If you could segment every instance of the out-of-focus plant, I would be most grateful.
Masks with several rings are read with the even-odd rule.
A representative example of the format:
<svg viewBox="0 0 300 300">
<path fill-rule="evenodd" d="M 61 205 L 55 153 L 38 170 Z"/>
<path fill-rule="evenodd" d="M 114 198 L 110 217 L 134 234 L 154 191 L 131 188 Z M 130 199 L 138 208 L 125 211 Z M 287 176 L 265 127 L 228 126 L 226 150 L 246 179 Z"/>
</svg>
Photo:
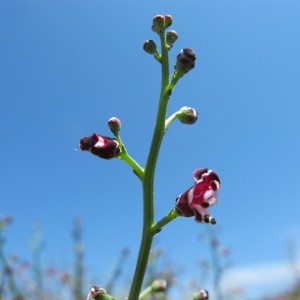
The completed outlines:
<svg viewBox="0 0 300 300">
<path fill-rule="evenodd" d="M 119 278 L 124 270 L 124 264 L 129 254 L 129 250 L 126 246 L 125 248 L 123 248 L 121 252 L 115 267 L 112 272 L 105 286 L 106 286 L 107 290 L 111 291 L 112 292 Z"/>
<path fill-rule="evenodd" d="M 74 300 L 81 300 L 83 297 L 84 273 L 84 247 L 82 239 L 82 224 L 80 219 L 79 218 L 75 218 L 73 222 L 73 229 L 72 233 L 74 244 L 75 261 L 74 272 L 75 276 L 74 277 L 75 282 L 74 285 L 74 289 L 73 293 L 74 297 Z"/>
<path fill-rule="evenodd" d="M 176 198 L 175 205 L 170 204 L 171 210 L 159 221 L 155 223 L 154 200 L 154 182 L 156 166 L 162 142 L 169 126 L 177 119 L 184 124 L 193 124 L 197 121 L 198 113 L 194 108 L 184 106 L 167 118 L 167 107 L 174 89 L 180 79 L 195 67 L 196 55 L 193 49 L 185 48 L 179 51 L 172 74 L 170 76 L 169 59 L 169 52 L 178 38 L 177 31 L 167 29 L 172 25 L 172 16 L 167 16 L 158 15 L 153 18 L 152 30 L 158 35 L 160 43 L 160 50 L 153 39 L 145 41 L 143 48 L 147 53 L 151 54 L 161 67 L 161 84 L 155 125 L 146 163 L 144 168 L 130 156 L 120 136 L 121 122 L 118 118 L 114 117 L 108 120 L 108 126 L 113 134 L 114 138 L 95 133 L 90 136 L 82 137 L 80 141 L 80 150 L 88 151 L 94 155 L 104 159 L 120 158 L 131 167 L 141 183 L 143 192 L 143 221 L 142 238 L 134 275 L 127 300 L 147 299 L 145 297 L 152 293 L 161 292 L 166 289 L 165 280 L 155 279 L 145 290 L 141 291 L 148 262 L 154 236 L 159 233 L 164 226 L 179 216 L 189 217 L 194 216 L 197 222 L 215 224 L 216 220 L 208 213 L 208 208 L 216 204 L 218 199 L 218 192 L 220 185 L 220 180 L 217 173 L 207 168 L 196 169 L 193 174 L 195 184 Z M 93 286 L 88 294 L 86 299 L 115 299 L 101 287 Z M 202 291 L 194 295 L 194 299 L 208 299 L 208 293 Z"/>
<path fill-rule="evenodd" d="M 214 292 L 216 300 L 236 299 L 233 290 L 229 287 L 225 289 L 222 286 L 222 280 L 226 272 L 231 266 L 230 255 L 230 249 L 222 245 L 218 236 L 216 230 L 208 230 L 205 234 L 200 236 L 200 240 L 206 242 L 209 247 L 208 252 L 209 250 L 210 257 L 203 261 L 203 263 L 206 267 L 207 272 L 205 277 L 207 278 L 211 275 L 213 282 Z"/>
<path fill-rule="evenodd" d="M 6 256 L 4 249 L 5 240 L 4 233 L 7 228 L 12 222 L 13 218 L 9 215 L 7 216 L 0 217 L 0 300 L 2 300 L 10 298 L 14 300 L 20 300 L 25 299 L 23 294 L 16 283 L 14 270 L 12 267 L 14 258 L 10 259 Z"/>
<path fill-rule="evenodd" d="M 12 222 L 12 216 L 0 217 L 0 300 L 21 300 L 25 299 L 36 300 L 44 300 L 53 299 L 51 300 L 73 299 L 77 295 L 82 295 L 76 299 L 83 299 L 83 283 L 80 285 L 79 283 L 83 282 L 83 277 L 77 268 L 83 264 L 81 257 L 83 254 L 78 255 L 78 251 L 75 251 L 75 270 L 74 274 L 62 268 L 56 268 L 55 266 L 47 267 L 42 267 L 42 251 L 44 244 L 41 239 L 42 233 L 40 223 L 35 222 L 33 234 L 30 240 L 30 246 L 32 254 L 32 262 L 23 259 L 17 254 L 6 254 L 4 249 L 5 239 L 4 233 L 7 228 Z M 76 233 L 75 243 L 80 243 L 81 239 L 81 227 L 75 226 L 74 230 Z M 78 291 L 81 287 L 81 292 Z"/>
<path fill-rule="evenodd" d="M 188 288 L 189 290 L 202 289 L 210 286 L 210 294 L 212 294 L 214 299 L 219 300 L 238 300 L 244 292 L 243 288 L 237 285 L 233 281 L 229 284 L 225 285 L 223 280 L 226 278 L 226 274 L 232 265 L 231 258 L 231 250 L 227 247 L 223 246 L 220 240 L 219 235 L 218 227 L 206 227 L 204 233 L 199 235 L 199 240 L 201 241 L 202 251 L 198 251 L 207 254 L 205 255 L 201 255 L 200 259 L 199 268 L 197 268 L 198 277 L 189 278 L 187 281 Z M 207 250 L 204 249 L 208 246 Z"/>
<path fill-rule="evenodd" d="M 44 278 L 42 268 L 42 251 L 44 247 L 44 245 L 42 241 L 42 233 L 41 226 L 40 222 L 35 222 L 34 224 L 32 237 L 31 237 L 30 241 L 30 245 L 32 254 L 32 262 L 31 269 L 33 273 L 34 282 L 35 288 L 34 287 L 35 292 L 35 296 L 37 299 L 39 298 L 43 299 L 44 289 Z"/>
<path fill-rule="evenodd" d="M 296 244 L 295 240 L 291 239 L 287 244 L 288 256 L 289 257 L 291 274 L 292 274 L 294 278 L 294 282 L 292 284 L 291 288 L 287 289 L 286 291 L 282 292 L 275 296 L 270 297 L 266 296 L 263 300 L 299 300 L 300 298 L 300 279 L 299 258 L 299 249 Z"/>
</svg>

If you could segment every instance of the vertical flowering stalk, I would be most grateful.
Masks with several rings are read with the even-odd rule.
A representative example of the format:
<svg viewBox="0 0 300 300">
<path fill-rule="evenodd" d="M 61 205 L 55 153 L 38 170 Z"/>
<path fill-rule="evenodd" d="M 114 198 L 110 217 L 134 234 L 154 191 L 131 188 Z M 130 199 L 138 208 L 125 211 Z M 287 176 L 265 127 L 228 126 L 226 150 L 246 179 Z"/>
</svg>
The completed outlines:
<svg viewBox="0 0 300 300">
<path fill-rule="evenodd" d="M 196 58 L 195 54 L 192 49 L 184 49 L 178 54 L 174 72 L 170 82 L 168 52 L 171 48 L 178 37 L 175 31 L 166 34 L 166 30 L 172 23 L 172 17 L 169 15 L 164 16 L 158 15 L 153 18 L 152 30 L 157 33 L 160 39 L 161 47 L 161 53 L 152 50 L 156 58 L 161 64 L 161 85 L 159 103 L 157 113 L 155 126 L 149 153 L 145 169 L 143 184 L 143 231 L 142 240 L 139 252 L 137 264 L 129 296 L 129 300 L 136 300 L 138 299 L 147 265 L 153 237 L 158 231 L 153 230 L 154 218 L 154 176 L 159 152 L 163 137 L 166 131 L 166 117 L 168 102 L 174 88 L 179 79 L 194 67 Z M 171 43 L 171 47 L 167 42 Z"/>
<path fill-rule="evenodd" d="M 157 113 L 155 126 L 149 153 L 145 169 L 143 185 L 143 231 L 142 240 L 139 252 L 137 264 L 129 296 L 129 300 L 133 300 L 138 299 L 146 269 L 153 238 L 153 234 L 151 231 L 151 227 L 154 222 L 154 177 L 158 155 L 165 130 L 165 121 L 169 96 L 167 92 L 167 87 L 169 83 L 169 67 L 168 50 L 165 35 L 165 30 L 167 25 L 171 25 L 172 21 L 171 17 L 167 16 L 168 21 L 166 26 L 166 17 L 160 15 L 156 15 L 153 20 L 152 30 L 159 35 L 161 46 L 161 86 L 159 102 Z"/>
</svg>

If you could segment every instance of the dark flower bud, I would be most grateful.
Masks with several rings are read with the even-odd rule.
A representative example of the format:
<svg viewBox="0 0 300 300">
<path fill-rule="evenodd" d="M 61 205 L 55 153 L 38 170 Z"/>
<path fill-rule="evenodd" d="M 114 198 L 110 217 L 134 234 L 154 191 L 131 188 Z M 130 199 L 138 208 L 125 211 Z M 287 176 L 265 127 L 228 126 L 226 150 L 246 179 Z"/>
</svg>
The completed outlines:
<svg viewBox="0 0 300 300">
<path fill-rule="evenodd" d="M 151 288 L 152 292 L 162 292 L 166 290 L 167 286 L 167 281 L 165 280 L 159 280 L 157 279 L 156 281 L 155 279 L 151 285 Z"/>
<path fill-rule="evenodd" d="M 153 23 L 151 28 L 152 28 L 153 31 L 158 33 L 164 30 L 165 28 L 165 17 L 161 15 L 156 15 L 153 19 Z"/>
<path fill-rule="evenodd" d="M 218 203 L 218 192 L 220 185 L 220 180 L 216 172 L 209 170 L 206 168 L 202 168 L 194 171 L 193 176 L 194 174 L 195 184 L 182 194 L 178 196 L 176 200 L 175 209 L 183 216 L 188 217 L 195 216 L 195 221 L 202 223 L 202 222 L 216 224 L 216 220 L 209 215 L 208 208 Z"/>
<path fill-rule="evenodd" d="M 114 139 L 108 137 L 102 136 L 96 133 L 95 132 L 92 136 L 86 137 L 81 138 L 80 143 L 80 149 L 83 151 L 89 151 L 93 154 L 100 157 L 100 158 L 109 159 L 113 158 L 118 156 L 120 152 L 120 147 L 118 142 Z"/>
<path fill-rule="evenodd" d="M 90 291 L 90 295 L 92 298 L 93 299 L 101 299 L 102 296 L 106 294 L 106 290 L 103 288 L 95 286 L 91 287 Z"/>
<path fill-rule="evenodd" d="M 180 116 L 179 114 L 178 119 L 182 122 L 180 123 L 187 124 L 193 124 L 197 121 L 198 115 L 197 111 L 194 109 L 190 107 L 185 106 L 180 109 Z"/>
<path fill-rule="evenodd" d="M 117 136 L 119 131 L 120 131 L 121 127 L 121 122 L 118 118 L 114 117 L 113 117 L 108 120 L 108 125 L 110 129 L 115 136 Z"/>
<path fill-rule="evenodd" d="M 172 17 L 171 15 L 166 15 L 165 18 L 165 28 L 164 26 L 165 29 L 171 26 L 172 24 L 172 20 L 173 22 Z"/>
<path fill-rule="evenodd" d="M 197 292 L 193 295 L 193 300 L 208 300 L 209 298 L 209 292 L 206 290 L 201 290 Z"/>
<path fill-rule="evenodd" d="M 169 46 L 172 47 L 175 42 L 178 38 L 178 36 L 177 32 L 173 30 L 169 30 L 166 34 L 166 41 Z"/>
<path fill-rule="evenodd" d="M 107 294 L 106 290 L 103 288 L 96 286 L 92 286 L 89 293 L 88 292 L 87 298 L 86 300 L 92 299 L 97 300 L 116 300 L 116 299 Z"/>
<path fill-rule="evenodd" d="M 177 56 L 177 61 L 175 66 L 174 67 L 174 68 L 178 73 L 183 74 L 183 75 L 187 73 L 192 69 L 193 69 L 195 65 L 196 55 L 194 51 L 192 49 L 188 48 L 183 48 Z"/>
<path fill-rule="evenodd" d="M 144 43 L 143 47 L 144 51 L 150 54 L 152 54 L 156 53 L 157 49 L 157 47 L 156 43 L 152 40 L 146 40 Z"/>
</svg>

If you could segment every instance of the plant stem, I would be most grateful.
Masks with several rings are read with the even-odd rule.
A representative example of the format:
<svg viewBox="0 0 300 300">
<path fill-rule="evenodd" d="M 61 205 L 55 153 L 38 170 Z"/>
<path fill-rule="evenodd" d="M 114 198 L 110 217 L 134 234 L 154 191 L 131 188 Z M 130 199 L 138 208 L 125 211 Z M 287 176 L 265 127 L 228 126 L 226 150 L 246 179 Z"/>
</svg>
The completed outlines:
<svg viewBox="0 0 300 300">
<path fill-rule="evenodd" d="M 142 180 L 143 180 L 144 176 L 144 170 L 126 151 L 121 153 L 120 158 L 121 159 L 126 162 L 129 166 L 131 166 L 134 171 L 138 177 Z"/>
<path fill-rule="evenodd" d="M 154 176 L 159 152 L 161 144 L 165 131 L 165 120 L 169 95 L 166 91 L 169 81 L 169 71 L 168 52 L 165 37 L 165 31 L 160 32 L 161 50 L 162 57 L 161 59 L 162 73 L 160 97 L 155 126 L 149 153 L 144 173 L 143 188 L 143 233 L 135 272 L 128 299 L 131 300 L 138 300 L 145 274 L 154 234 L 151 231 L 151 227 L 154 222 Z"/>
<path fill-rule="evenodd" d="M 143 180 L 144 174 L 144 169 L 129 155 L 123 143 L 119 134 L 116 134 L 115 136 L 121 148 L 121 152 L 119 158 L 126 162 L 134 171 L 137 176 L 142 180 Z"/>
<path fill-rule="evenodd" d="M 152 290 L 151 286 L 148 286 L 145 290 L 140 293 L 139 299 L 142 299 L 146 296 L 150 294 Z"/>
<path fill-rule="evenodd" d="M 175 121 L 178 117 L 180 115 L 180 111 L 178 111 L 174 113 L 165 121 L 165 130 L 166 132 L 171 123 Z"/>
<path fill-rule="evenodd" d="M 151 231 L 154 235 L 159 232 L 162 228 L 163 227 L 169 223 L 177 217 L 180 216 L 180 213 L 177 212 L 176 209 L 172 209 L 172 210 L 168 212 L 167 216 L 166 216 L 162 219 L 157 222 L 154 223 L 151 228 Z"/>
</svg>

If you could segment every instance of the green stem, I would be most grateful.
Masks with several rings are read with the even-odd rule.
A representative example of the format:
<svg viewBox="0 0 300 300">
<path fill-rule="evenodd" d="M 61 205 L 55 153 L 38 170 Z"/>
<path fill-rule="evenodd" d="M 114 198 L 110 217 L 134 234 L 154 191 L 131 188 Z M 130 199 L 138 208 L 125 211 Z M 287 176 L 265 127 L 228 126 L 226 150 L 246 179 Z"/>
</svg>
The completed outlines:
<svg viewBox="0 0 300 300">
<path fill-rule="evenodd" d="M 126 162 L 134 171 L 138 177 L 139 177 L 142 181 L 144 177 L 144 169 L 129 155 L 123 143 L 119 134 L 116 134 L 115 136 L 121 148 L 121 152 L 119 156 L 119 158 Z"/>
<path fill-rule="evenodd" d="M 180 111 L 178 111 L 174 113 L 165 121 L 165 130 L 166 132 L 171 123 L 177 119 L 180 114 Z"/>
<path fill-rule="evenodd" d="M 181 215 L 175 210 L 177 209 L 172 209 L 164 218 L 159 221 L 155 223 L 151 226 L 151 231 L 154 235 L 155 234 L 161 231 L 162 227 L 163 227 L 169 223 L 177 217 Z"/>
<path fill-rule="evenodd" d="M 169 71 L 168 52 L 165 37 L 165 33 L 164 31 L 160 33 L 162 60 L 161 58 L 162 74 L 160 97 L 156 120 L 155 128 L 146 165 L 144 174 L 143 187 L 143 233 L 135 272 L 128 299 L 131 300 L 138 300 L 147 266 L 149 256 L 153 238 L 153 234 L 151 231 L 151 227 L 154 222 L 154 176 L 159 152 L 161 144 L 165 131 L 165 121 L 169 94 L 166 93 L 169 82 Z"/>
<path fill-rule="evenodd" d="M 129 154 L 125 151 L 120 154 L 119 158 L 126 162 L 134 171 L 141 180 L 143 180 L 144 176 L 144 170 Z"/>
<path fill-rule="evenodd" d="M 182 78 L 184 74 L 180 73 L 179 73 L 176 71 L 174 71 L 173 75 L 172 73 L 172 78 L 166 89 L 169 93 L 170 94 L 171 94 L 176 85 L 180 78 Z"/>
<path fill-rule="evenodd" d="M 152 292 L 152 290 L 151 286 L 148 286 L 147 288 L 140 293 L 139 298 L 140 300 L 144 298 L 146 296 Z"/>
</svg>

